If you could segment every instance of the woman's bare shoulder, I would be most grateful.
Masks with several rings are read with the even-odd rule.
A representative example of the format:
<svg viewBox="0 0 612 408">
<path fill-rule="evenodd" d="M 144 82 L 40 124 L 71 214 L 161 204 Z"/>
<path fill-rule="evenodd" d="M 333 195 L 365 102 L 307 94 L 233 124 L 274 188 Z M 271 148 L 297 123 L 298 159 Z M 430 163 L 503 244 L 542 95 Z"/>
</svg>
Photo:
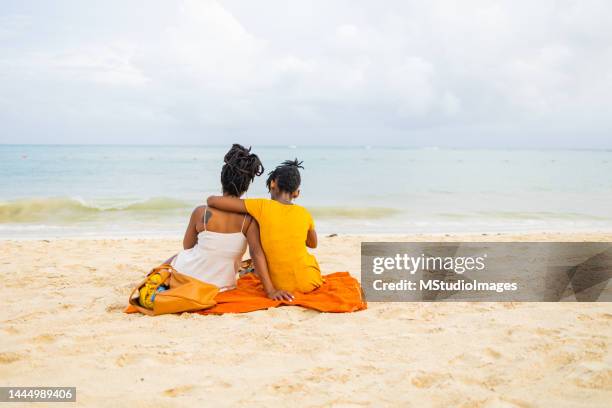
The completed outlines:
<svg viewBox="0 0 612 408">
<path fill-rule="evenodd" d="M 196 207 L 196 211 L 199 207 L 200 209 L 198 214 L 200 219 L 204 220 L 204 218 L 209 219 L 214 218 L 218 222 L 241 223 L 244 218 L 244 214 L 237 213 L 225 211 L 215 208 L 204 206 Z"/>
<path fill-rule="evenodd" d="M 201 206 L 196 206 L 192 212 L 192 217 L 197 217 L 195 218 L 199 219 L 203 216 L 204 212 L 207 208 L 207 206 L 205 205 L 199 205 Z"/>
</svg>

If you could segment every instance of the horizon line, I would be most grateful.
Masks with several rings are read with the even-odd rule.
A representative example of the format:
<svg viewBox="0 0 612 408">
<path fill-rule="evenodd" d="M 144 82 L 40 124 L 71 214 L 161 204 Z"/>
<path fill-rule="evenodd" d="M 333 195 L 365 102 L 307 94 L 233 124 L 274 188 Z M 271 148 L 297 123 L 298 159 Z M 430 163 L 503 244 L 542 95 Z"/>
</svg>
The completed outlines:
<svg viewBox="0 0 612 408">
<path fill-rule="evenodd" d="M 456 146 L 417 146 L 413 145 L 385 144 L 376 145 L 362 144 L 306 144 L 302 145 L 286 144 L 262 144 L 254 145 L 250 144 L 251 147 L 256 146 L 263 148 L 287 148 L 291 149 L 304 148 L 351 148 L 372 149 L 381 148 L 385 149 L 394 148 L 420 150 L 535 150 L 558 151 L 612 151 L 612 147 L 546 147 L 524 146 L 468 146 L 464 147 Z M 184 144 L 168 143 L 141 143 L 137 144 L 131 143 L 26 143 L 0 143 L 0 146 L 28 146 L 51 147 L 160 147 L 196 147 L 225 148 L 229 144 L 202 144 L 188 143 Z"/>
</svg>

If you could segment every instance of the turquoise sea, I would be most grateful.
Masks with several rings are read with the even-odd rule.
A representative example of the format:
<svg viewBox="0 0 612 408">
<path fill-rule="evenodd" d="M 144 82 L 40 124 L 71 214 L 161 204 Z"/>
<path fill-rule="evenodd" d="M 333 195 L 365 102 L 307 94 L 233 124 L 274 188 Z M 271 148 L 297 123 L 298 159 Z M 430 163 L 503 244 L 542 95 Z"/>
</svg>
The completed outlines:
<svg viewBox="0 0 612 408">
<path fill-rule="evenodd" d="M 283 160 L 297 158 L 304 161 L 302 195 L 296 202 L 312 210 L 320 233 L 506 232 L 513 231 L 612 231 L 612 151 L 566 151 L 413 149 L 397 147 L 254 147 L 253 151 L 259 155 L 268 171 Z M 202 204 L 208 195 L 220 192 L 219 176 L 224 154 L 228 146 L 142 146 L 0 145 L 0 238 L 47 238 L 67 236 L 181 236 L 193 206 Z M 265 176 L 257 178 L 249 193 L 248 197 L 266 197 Z"/>
</svg>

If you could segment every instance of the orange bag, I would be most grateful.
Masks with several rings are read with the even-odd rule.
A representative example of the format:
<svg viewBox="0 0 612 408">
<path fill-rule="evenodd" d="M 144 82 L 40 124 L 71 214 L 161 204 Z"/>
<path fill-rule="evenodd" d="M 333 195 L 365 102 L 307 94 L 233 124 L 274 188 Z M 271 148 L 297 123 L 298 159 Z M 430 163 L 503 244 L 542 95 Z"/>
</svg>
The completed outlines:
<svg viewBox="0 0 612 408">
<path fill-rule="evenodd" d="M 153 269 L 142 282 L 134 288 L 129 297 L 129 303 L 135 310 L 148 315 L 156 315 L 204 310 L 212 307 L 216 305 L 215 298 L 219 291 L 217 287 L 213 285 L 205 283 L 192 277 L 179 273 L 170 264 L 165 264 Z M 139 291 L 147 282 L 149 276 L 156 273 L 160 274 L 162 278 L 160 283 L 158 283 L 154 289 L 161 285 L 167 285 L 169 289 L 162 292 L 156 293 L 153 305 L 153 309 L 148 309 L 142 306 L 139 301 Z"/>
</svg>

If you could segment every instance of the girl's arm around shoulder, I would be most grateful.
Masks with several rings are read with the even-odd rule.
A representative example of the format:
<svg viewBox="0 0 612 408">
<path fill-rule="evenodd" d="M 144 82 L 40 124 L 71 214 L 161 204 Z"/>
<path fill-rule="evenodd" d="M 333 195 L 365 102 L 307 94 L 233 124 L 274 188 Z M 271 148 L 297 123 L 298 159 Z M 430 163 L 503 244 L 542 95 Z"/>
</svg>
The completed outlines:
<svg viewBox="0 0 612 408">
<path fill-rule="evenodd" d="M 207 205 L 214 208 L 224 211 L 239 213 L 248 213 L 245 205 L 244 200 L 236 197 L 226 196 L 210 196 L 207 200 Z"/>
</svg>

